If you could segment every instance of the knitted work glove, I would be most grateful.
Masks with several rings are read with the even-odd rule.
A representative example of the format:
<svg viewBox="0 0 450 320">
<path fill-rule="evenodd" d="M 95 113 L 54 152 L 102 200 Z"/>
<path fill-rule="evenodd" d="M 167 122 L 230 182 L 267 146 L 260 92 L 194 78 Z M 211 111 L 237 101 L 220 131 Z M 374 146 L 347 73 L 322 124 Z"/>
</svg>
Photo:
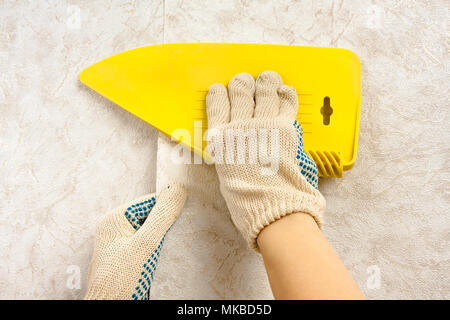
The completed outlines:
<svg viewBox="0 0 450 320">
<path fill-rule="evenodd" d="M 232 220 L 250 246 L 258 251 L 256 238 L 263 228 L 286 215 L 294 213 L 306 213 L 311 215 L 320 227 L 322 220 L 322 214 L 325 209 L 325 200 L 317 188 L 318 179 L 317 166 L 303 148 L 302 129 L 296 118 L 298 106 L 298 97 L 294 88 L 284 85 L 279 75 L 275 72 L 267 71 L 260 74 L 255 81 L 251 75 L 246 73 L 237 74 L 229 83 L 228 90 L 221 84 L 215 84 L 210 87 L 207 95 L 208 137 L 208 150 L 215 164 L 219 179 L 221 192 L 226 201 Z"/>
<path fill-rule="evenodd" d="M 154 194 L 144 196 L 125 206 L 116 209 L 101 218 L 97 225 L 95 246 L 88 277 L 88 288 L 85 299 L 140 299 L 145 300 L 149 298 L 149 292 L 160 253 L 167 232 L 178 216 L 186 199 L 186 193 L 182 185 L 174 183 L 163 188 L 156 201 Z"/>
</svg>

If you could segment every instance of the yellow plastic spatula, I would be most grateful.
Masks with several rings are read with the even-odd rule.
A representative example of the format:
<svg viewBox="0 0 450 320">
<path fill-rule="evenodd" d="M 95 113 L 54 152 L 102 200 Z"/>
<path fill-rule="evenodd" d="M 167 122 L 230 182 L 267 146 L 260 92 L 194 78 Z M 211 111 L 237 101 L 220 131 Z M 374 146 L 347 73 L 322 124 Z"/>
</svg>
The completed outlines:
<svg viewBox="0 0 450 320">
<path fill-rule="evenodd" d="M 315 161 L 318 167 L 320 176 L 342 177 L 342 171 L 352 168 L 356 157 L 358 134 L 361 90 L 360 85 L 360 63 L 358 57 L 350 51 L 345 49 L 276 45 L 254 44 L 202 43 L 182 43 L 147 46 L 124 52 L 101 61 L 83 70 L 80 76 L 82 82 L 102 95 L 147 122 L 170 137 L 178 129 L 187 129 L 191 134 L 192 139 L 186 139 L 180 142 L 200 155 L 205 150 L 206 142 L 202 141 L 203 133 L 207 128 L 205 97 L 209 86 L 214 83 L 222 83 L 226 85 L 233 76 L 241 72 L 247 72 L 255 77 L 265 70 L 271 70 L 279 73 L 285 84 L 295 87 L 299 96 L 299 111 L 296 119 L 303 125 L 305 149 Z M 200 135 L 200 140 L 194 137 Z"/>
</svg>

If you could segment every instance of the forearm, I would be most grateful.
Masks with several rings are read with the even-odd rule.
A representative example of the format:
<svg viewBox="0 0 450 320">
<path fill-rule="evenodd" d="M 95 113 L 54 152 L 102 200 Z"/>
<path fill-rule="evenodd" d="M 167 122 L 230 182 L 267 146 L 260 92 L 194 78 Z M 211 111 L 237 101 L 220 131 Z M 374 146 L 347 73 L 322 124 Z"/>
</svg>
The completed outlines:
<svg viewBox="0 0 450 320">
<path fill-rule="evenodd" d="M 273 223 L 262 230 L 257 239 L 258 245 L 262 254 L 273 293 L 276 299 L 364 299 L 364 296 L 339 258 L 321 232 L 311 215 L 299 213 L 289 215 Z"/>
</svg>

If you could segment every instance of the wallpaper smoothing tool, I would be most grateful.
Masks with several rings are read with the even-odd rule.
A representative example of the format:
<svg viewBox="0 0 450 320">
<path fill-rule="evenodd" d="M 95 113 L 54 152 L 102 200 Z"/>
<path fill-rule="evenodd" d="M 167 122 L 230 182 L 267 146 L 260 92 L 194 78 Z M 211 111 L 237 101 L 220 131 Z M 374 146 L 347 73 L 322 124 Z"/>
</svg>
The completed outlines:
<svg viewBox="0 0 450 320">
<path fill-rule="evenodd" d="M 361 70 L 359 58 L 352 52 L 347 49 L 261 44 L 209 43 L 176 43 L 147 46 L 127 51 L 105 59 L 83 70 L 80 76 L 81 82 L 148 123 L 170 137 L 179 128 L 188 130 L 191 134 L 192 140 L 179 142 L 201 155 L 205 152 L 206 142 L 202 139 L 194 139 L 194 134 L 203 134 L 207 128 L 206 107 L 205 102 L 208 89 L 211 84 L 220 83 L 227 85 L 229 80 L 238 73 L 247 72 L 256 78 L 262 71 L 271 70 L 276 72 L 283 78 L 283 83 L 296 88 L 299 98 L 299 109 L 296 120 L 302 125 L 305 149 L 317 163 L 320 177 L 342 177 L 343 170 L 349 170 L 356 160 L 359 125 L 361 90 Z"/>
</svg>

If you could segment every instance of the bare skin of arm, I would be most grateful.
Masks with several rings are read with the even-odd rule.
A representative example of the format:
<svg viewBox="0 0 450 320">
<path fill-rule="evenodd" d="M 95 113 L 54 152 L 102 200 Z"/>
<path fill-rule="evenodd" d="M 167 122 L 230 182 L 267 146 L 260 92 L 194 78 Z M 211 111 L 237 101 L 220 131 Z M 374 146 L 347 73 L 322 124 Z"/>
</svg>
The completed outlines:
<svg viewBox="0 0 450 320">
<path fill-rule="evenodd" d="M 291 214 L 269 225 L 260 232 L 257 242 L 263 257 L 270 283 L 275 299 L 365 299 L 365 298 L 346 268 L 323 235 L 312 217 L 307 214 L 301 213 L 297 214 Z"/>
</svg>

